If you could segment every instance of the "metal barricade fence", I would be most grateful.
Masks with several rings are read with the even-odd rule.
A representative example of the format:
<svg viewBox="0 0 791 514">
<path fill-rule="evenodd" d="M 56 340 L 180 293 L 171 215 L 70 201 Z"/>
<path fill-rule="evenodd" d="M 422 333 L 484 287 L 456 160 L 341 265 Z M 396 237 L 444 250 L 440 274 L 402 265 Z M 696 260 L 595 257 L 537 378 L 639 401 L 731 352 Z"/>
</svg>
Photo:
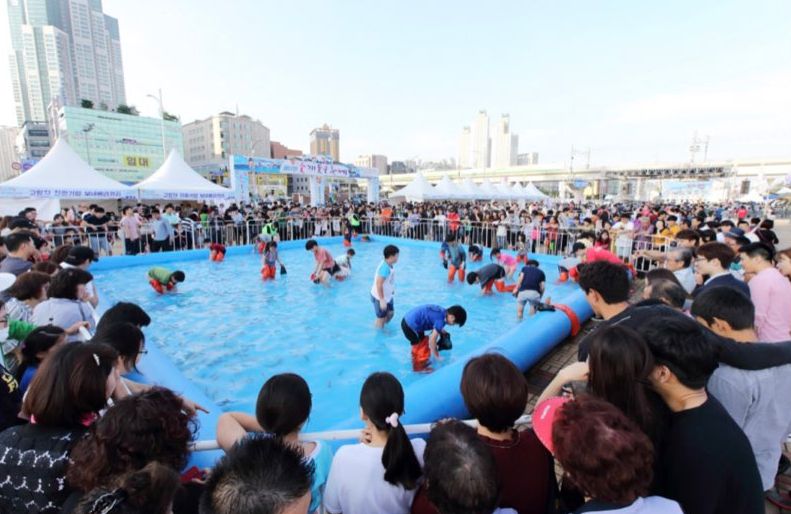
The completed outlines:
<svg viewBox="0 0 791 514">
<path fill-rule="evenodd" d="M 500 247 L 529 254 L 568 255 L 581 234 L 591 231 L 579 227 L 537 226 L 527 223 L 472 222 L 465 220 L 386 217 L 376 215 L 362 218 L 357 228 L 351 227 L 345 218 L 333 217 L 309 218 L 298 216 L 282 216 L 273 220 L 251 219 L 235 222 L 213 219 L 196 222 L 186 218 L 172 227 L 172 231 L 166 239 L 157 238 L 153 222 L 140 225 L 138 239 L 128 239 L 120 228 L 114 227 L 105 232 L 87 231 L 79 226 L 45 234 L 53 244 L 80 244 L 91 247 L 100 255 L 134 254 L 167 251 L 189 250 L 203 248 L 208 243 L 216 243 L 228 246 L 239 246 L 259 243 L 263 228 L 269 225 L 274 228 L 277 241 L 287 241 L 326 236 L 340 236 L 349 228 L 362 233 L 425 241 L 443 242 L 449 234 L 454 234 L 461 243 L 486 248 Z M 672 248 L 672 238 L 622 231 L 611 231 L 610 251 L 640 272 L 645 272 L 662 264 L 668 251 Z"/>
</svg>

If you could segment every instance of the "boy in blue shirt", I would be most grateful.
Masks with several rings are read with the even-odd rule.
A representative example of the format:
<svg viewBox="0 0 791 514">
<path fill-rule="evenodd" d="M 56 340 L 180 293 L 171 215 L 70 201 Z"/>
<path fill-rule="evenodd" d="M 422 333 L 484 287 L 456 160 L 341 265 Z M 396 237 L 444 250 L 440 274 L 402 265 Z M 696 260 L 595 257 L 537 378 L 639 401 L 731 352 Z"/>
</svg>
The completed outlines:
<svg viewBox="0 0 791 514">
<path fill-rule="evenodd" d="M 555 310 L 549 307 L 550 298 L 547 298 L 546 304 L 541 304 L 541 298 L 545 290 L 546 277 L 543 271 L 539 269 L 539 263 L 531 258 L 522 269 L 519 274 L 517 280 L 517 287 L 513 293 L 517 300 L 517 314 L 520 319 L 523 317 L 523 312 L 526 304 L 530 302 L 530 315 L 535 314 L 536 309 L 541 310 Z"/>
<path fill-rule="evenodd" d="M 444 329 L 446 325 L 453 325 L 464 326 L 467 316 L 465 309 L 457 304 L 446 309 L 440 306 L 428 304 L 415 307 L 406 313 L 401 323 L 402 331 L 411 344 L 413 367 L 415 371 L 425 370 L 432 356 L 441 361 L 439 349 L 451 349 L 449 337 Z M 430 332 L 428 336 L 424 335 L 426 331 Z"/>
</svg>

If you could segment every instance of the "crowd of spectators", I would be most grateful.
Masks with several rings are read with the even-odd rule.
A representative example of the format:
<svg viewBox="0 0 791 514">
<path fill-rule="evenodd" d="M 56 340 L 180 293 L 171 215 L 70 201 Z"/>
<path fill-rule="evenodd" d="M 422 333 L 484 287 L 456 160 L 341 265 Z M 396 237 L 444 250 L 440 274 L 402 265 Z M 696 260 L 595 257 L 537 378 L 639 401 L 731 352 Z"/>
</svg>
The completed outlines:
<svg viewBox="0 0 791 514">
<path fill-rule="evenodd" d="M 614 513 L 699 514 L 762 513 L 767 501 L 787 506 L 789 494 L 775 483 L 789 465 L 781 451 L 791 429 L 791 250 L 779 250 L 771 219 L 752 217 L 745 206 L 671 205 L 509 205 L 426 204 L 341 206 L 319 209 L 280 204 L 240 209 L 166 207 L 128 207 L 119 221 L 94 206 L 86 216 L 66 213 L 58 224 L 42 224 L 31 210 L 5 224 L 0 264 L 0 341 L 2 348 L 0 406 L 0 512 L 288 514 L 322 512 L 333 514 L 405 513 L 449 514 L 610 512 Z M 561 370 L 541 394 L 530 428 L 515 425 L 528 404 L 528 382 L 516 366 L 497 352 L 472 357 L 464 367 L 459 388 L 473 426 L 454 420 L 438 420 L 428 435 L 410 438 L 401 420 L 405 402 L 403 386 L 390 372 L 372 373 L 360 387 L 359 412 L 363 425 L 359 443 L 333 448 L 322 440 L 306 440 L 300 432 L 312 412 L 312 395 L 304 378 L 293 374 L 272 375 L 262 385 L 253 415 L 231 411 L 220 416 L 216 437 L 225 454 L 211 470 L 186 469 L 200 405 L 169 390 L 136 382 L 128 376 L 146 350 L 145 327 L 155 321 L 137 305 L 122 302 L 96 315 L 101 296 L 89 269 L 93 261 L 113 249 L 104 227 L 119 227 L 124 239 L 154 224 L 151 241 L 124 249 L 167 250 L 175 247 L 175 229 L 186 219 L 205 227 L 203 218 L 274 224 L 273 237 L 280 236 L 279 220 L 292 224 L 298 210 L 306 220 L 326 220 L 329 233 L 334 233 L 333 220 L 355 216 L 374 233 L 398 225 L 397 235 L 431 238 L 453 232 L 469 243 L 476 226 L 491 227 L 490 245 L 528 253 L 548 248 L 567 257 L 610 254 L 615 258 L 582 258 L 576 263 L 578 283 L 598 320 L 579 345 L 579 361 Z M 51 227 L 92 225 L 84 245 L 71 244 Z M 636 276 L 645 276 L 643 299 L 637 304 L 628 300 Z"/>
</svg>

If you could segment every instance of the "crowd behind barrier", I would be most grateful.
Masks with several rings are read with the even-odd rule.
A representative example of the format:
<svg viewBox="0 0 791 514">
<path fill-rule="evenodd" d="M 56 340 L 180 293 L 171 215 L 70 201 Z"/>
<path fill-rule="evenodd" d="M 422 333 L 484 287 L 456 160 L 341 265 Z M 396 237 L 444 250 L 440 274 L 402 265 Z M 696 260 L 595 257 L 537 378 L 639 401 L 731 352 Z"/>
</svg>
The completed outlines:
<svg viewBox="0 0 791 514">
<path fill-rule="evenodd" d="M 766 501 L 791 507 L 786 475 L 790 463 L 781 453 L 791 422 L 791 324 L 791 249 L 778 251 L 770 213 L 741 205 L 657 205 L 640 203 L 611 205 L 409 204 L 395 209 L 386 204 L 303 210 L 295 205 L 190 209 L 129 207 L 119 219 L 94 206 L 43 224 L 32 210 L 0 223 L 2 271 L 18 275 L 0 288 L 0 337 L 17 340 L 16 369 L 0 369 L 0 512 L 204 514 L 288 513 L 491 514 L 538 513 L 761 514 Z M 577 259 L 575 278 L 600 322 L 579 342 L 579 361 L 562 369 L 542 393 L 528 429 L 519 430 L 529 391 L 524 374 L 504 356 L 496 353 L 475 356 L 465 365 L 458 388 L 474 423 L 447 420 L 421 427 L 403 426 L 404 390 L 394 374 L 374 372 L 361 384 L 359 408 L 364 425 L 359 444 L 341 446 L 334 454 L 324 441 L 350 433 L 301 434 L 312 409 L 311 392 L 304 378 L 288 373 L 272 375 L 261 387 L 253 414 L 227 411 L 218 418 L 217 443 L 226 453 L 211 471 L 184 468 L 189 452 L 214 446 L 203 442 L 193 445 L 198 404 L 168 390 L 137 383 L 129 374 L 146 350 L 142 329 L 153 321 L 137 304 L 115 304 L 98 320 L 93 308 L 100 299 L 88 269 L 96 254 L 102 255 L 196 249 L 208 244 L 246 245 L 269 239 L 291 240 L 338 235 L 351 239 L 363 233 L 441 242 L 453 234 L 461 243 L 517 252 L 557 254 Z M 644 302 L 630 304 L 631 271 L 646 273 Z M 441 313 L 446 324 L 455 324 L 451 311 L 466 314 L 458 305 Z M 60 246 L 46 261 L 47 244 Z M 428 430 L 428 439 L 407 437 Z M 14 312 L 6 328 L 4 311 Z M 76 343 L 86 331 L 92 340 Z"/>
<path fill-rule="evenodd" d="M 82 245 L 90 247 L 99 255 L 133 255 L 166 251 L 196 250 L 215 243 L 230 246 L 254 245 L 269 238 L 264 232 L 267 225 L 272 227 L 271 237 L 279 241 L 303 240 L 315 237 L 344 235 L 348 219 L 343 217 L 319 218 L 290 217 L 279 218 L 275 223 L 268 219 L 247 219 L 238 223 L 219 220 L 195 222 L 186 217 L 171 226 L 166 238 L 158 238 L 155 223 L 143 222 L 138 226 L 139 236 L 133 239 L 127 237 L 122 226 L 99 230 L 76 225 L 61 229 L 49 227 L 42 230 L 43 239 L 52 247 L 63 245 Z M 464 244 L 490 248 L 501 248 L 517 252 L 525 251 L 529 254 L 567 255 L 581 234 L 601 234 L 602 230 L 584 226 L 562 227 L 539 227 L 531 224 L 479 222 L 453 222 L 422 218 L 389 220 L 372 218 L 362 220 L 353 230 L 355 235 L 380 235 L 425 241 L 443 242 L 451 234 Z M 659 235 L 637 234 L 632 230 L 607 230 L 610 236 L 603 246 L 643 272 L 656 267 L 658 260 L 641 260 L 638 252 L 645 251 L 665 253 L 675 245 L 672 237 Z"/>
</svg>

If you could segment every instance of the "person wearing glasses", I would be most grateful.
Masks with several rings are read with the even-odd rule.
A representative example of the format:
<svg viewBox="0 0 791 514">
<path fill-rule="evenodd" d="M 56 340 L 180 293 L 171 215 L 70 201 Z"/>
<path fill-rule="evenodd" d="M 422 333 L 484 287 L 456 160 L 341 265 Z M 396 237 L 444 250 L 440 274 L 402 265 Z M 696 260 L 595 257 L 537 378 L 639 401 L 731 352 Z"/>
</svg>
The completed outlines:
<svg viewBox="0 0 791 514">
<path fill-rule="evenodd" d="M 709 287 L 721 286 L 736 288 L 750 298 L 750 290 L 747 284 L 737 278 L 731 273 L 730 268 L 731 264 L 736 256 L 732 249 L 723 243 L 711 242 L 705 244 L 698 248 L 695 260 L 695 272 L 702 277 L 709 277 L 693 292 L 693 296 L 696 296 Z"/>
</svg>

